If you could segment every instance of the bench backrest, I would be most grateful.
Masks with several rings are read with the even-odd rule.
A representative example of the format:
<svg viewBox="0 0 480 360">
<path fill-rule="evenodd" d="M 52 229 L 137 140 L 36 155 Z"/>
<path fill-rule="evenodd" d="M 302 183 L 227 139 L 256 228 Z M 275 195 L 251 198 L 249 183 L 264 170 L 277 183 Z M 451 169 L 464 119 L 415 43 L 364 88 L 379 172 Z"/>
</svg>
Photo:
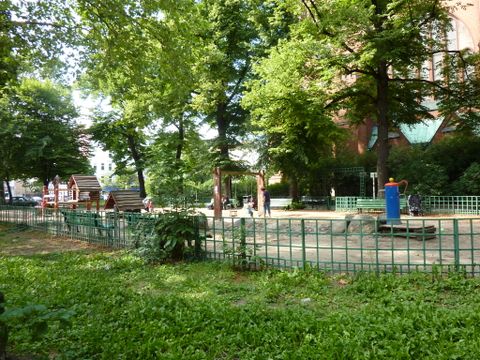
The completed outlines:
<svg viewBox="0 0 480 360">
<path fill-rule="evenodd" d="M 365 207 L 366 208 L 384 208 L 385 206 L 385 199 L 357 199 L 357 208 Z M 407 205 L 407 200 L 404 198 L 400 198 L 400 208 L 405 208 Z"/>
</svg>

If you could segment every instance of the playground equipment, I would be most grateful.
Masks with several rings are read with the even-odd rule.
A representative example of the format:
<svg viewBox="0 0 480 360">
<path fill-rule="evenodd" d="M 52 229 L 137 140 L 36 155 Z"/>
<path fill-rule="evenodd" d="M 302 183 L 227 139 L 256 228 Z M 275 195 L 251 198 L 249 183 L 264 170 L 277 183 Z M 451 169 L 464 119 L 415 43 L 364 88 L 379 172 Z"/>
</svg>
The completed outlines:
<svg viewBox="0 0 480 360">
<path fill-rule="evenodd" d="M 247 175 L 256 176 L 257 182 L 257 203 L 258 209 L 263 209 L 263 198 L 261 188 L 265 186 L 265 175 L 263 171 L 256 172 L 240 171 L 228 171 L 222 170 L 218 167 L 216 167 L 213 172 L 214 188 L 214 203 L 213 205 L 215 218 L 220 219 L 222 216 L 222 200 L 221 202 L 222 194 L 222 175 L 240 175 L 238 176 Z"/>
<path fill-rule="evenodd" d="M 49 185 L 44 185 L 42 193 L 41 208 L 53 208 L 57 209 L 61 203 L 66 201 L 69 196 L 67 186 L 65 183 L 61 183 L 60 176 L 56 175 Z"/>
<path fill-rule="evenodd" d="M 117 211 L 124 211 L 139 212 L 146 207 L 145 206 L 139 192 L 132 190 L 119 190 L 115 191 L 111 191 L 109 194 L 104 207 L 105 210 L 110 209 L 114 209 Z"/>
<path fill-rule="evenodd" d="M 96 210 L 99 211 L 99 204 L 100 198 L 101 186 L 98 180 L 95 176 L 85 175 L 72 175 L 69 180 L 68 184 L 68 188 L 72 193 L 72 197 L 70 202 L 72 209 L 76 209 L 78 203 L 86 203 L 86 209 L 89 210 L 91 209 L 92 202 L 96 202 Z"/>
<path fill-rule="evenodd" d="M 387 224 L 392 225 L 401 223 L 400 218 L 400 199 L 399 186 L 402 184 L 406 184 L 405 191 L 409 183 L 405 180 L 401 180 L 400 182 L 394 182 L 394 178 L 390 178 L 388 183 L 385 184 L 385 198 L 386 216 Z"/>
</svg>

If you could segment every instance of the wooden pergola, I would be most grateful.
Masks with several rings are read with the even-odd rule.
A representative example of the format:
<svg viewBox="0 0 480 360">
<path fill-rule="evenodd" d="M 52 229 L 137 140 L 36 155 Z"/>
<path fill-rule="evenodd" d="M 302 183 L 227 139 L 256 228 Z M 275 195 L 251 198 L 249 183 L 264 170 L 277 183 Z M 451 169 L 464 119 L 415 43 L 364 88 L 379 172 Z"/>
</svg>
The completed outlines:
<svg viewBox="0 0 480 360">
<path fill-rule="evenodd" d="M 263 198 L 261 189 L 265 186 L 265 175 L 263 171 L 256 172 L 242 171 L 234 171 L 222 170 L 218 167 L 213 170 L 214 190 L 214 216 L 217 220 L 222 217 L 222 204 L 221 200 L 222 194 L 222 175 L 234 175 L 241 176 L 246 175 L 255 176 L 257 181 L 257 204 L 259 211 L 263 208 Z"/>
<path fill-rule="evenodd" d="M 139 192 L 132 190 L 119 190 L 115 191 L 111 191 L 106 201 L 104 208 L 105 210 L 109 209 L 113 209 L 116 211 L 125 211 L 138 212 L 144 209 L 144 204 Z"/>
<path fill-rule="evenodd" d="M 92 202 L 96 202 L 96 209 L 98 212 L 100 207 L 99 204 L 100 198 L 101 186 L 96 176 L 92 175 L 72 175 L 68 182 L 68 190 L 72 192 L 72 208 L 75 209 L 78 203 L 85 203 L 87 210 L 90 210 Z"/>
</svg>

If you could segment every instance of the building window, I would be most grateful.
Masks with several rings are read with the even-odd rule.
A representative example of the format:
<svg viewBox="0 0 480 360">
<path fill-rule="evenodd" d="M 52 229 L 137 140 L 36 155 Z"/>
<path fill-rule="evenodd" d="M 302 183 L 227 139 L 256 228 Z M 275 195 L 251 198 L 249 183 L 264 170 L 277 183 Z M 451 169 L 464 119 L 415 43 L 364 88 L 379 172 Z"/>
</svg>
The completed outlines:
<svg viewBox="0 0 480 360">
<path fill-rule="evenodd" d="M 112 163 L 109 163 L 108 166 L 108 170 L 111 171 L 112 169 Z"/>
<path fill-rule="evenodd" d="M 104 163 L 101 163 L 101 170 L 105 170 L 105 168 Z"/>
<path fill-rule="evenodd" d="M 451 18 L 451 23 L 452 27 L 444 36 L 447 47 L 447 50 L 452 51 L 467 49 L 474 50 L 473 39 L 468 29 L 464 23 L 460 20 L 455 18 Z M 445 54 L 441 53 L 435 53 L 430 61 L 432 69 L 432 80 L 443 80 L 442 68 L 444 64 L 445 58 Z M 438 38 L 439 35 L 435 36 Z"/>
</svg>

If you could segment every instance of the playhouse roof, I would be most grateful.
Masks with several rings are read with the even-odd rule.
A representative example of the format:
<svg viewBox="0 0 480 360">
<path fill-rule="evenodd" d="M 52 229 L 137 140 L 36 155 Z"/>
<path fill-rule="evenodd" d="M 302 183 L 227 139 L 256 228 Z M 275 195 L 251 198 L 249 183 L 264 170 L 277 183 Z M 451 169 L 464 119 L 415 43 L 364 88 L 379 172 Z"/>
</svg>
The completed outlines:
<svg viewBox="0 0 480 360">
<path fill-rule="evenodd" d="M 140 197 L 140 193 L 138 191 L 130 190 L 119 190 L 110 192 L 105 204 L 105 209 L 111 209 L 115 207 L 120 211 L 128 211 L 139 210 L 144 209 L 143 199 Z"/>
<path fill-rule="evenodd" d="M 101 191 L 101 186 L 96 176 L 92 175 L 72 175 L 69 180 L 68 185 L 68 189 L 72 189 L 74 187 L 78 188 L 81 191 Z"/>
</svg>

